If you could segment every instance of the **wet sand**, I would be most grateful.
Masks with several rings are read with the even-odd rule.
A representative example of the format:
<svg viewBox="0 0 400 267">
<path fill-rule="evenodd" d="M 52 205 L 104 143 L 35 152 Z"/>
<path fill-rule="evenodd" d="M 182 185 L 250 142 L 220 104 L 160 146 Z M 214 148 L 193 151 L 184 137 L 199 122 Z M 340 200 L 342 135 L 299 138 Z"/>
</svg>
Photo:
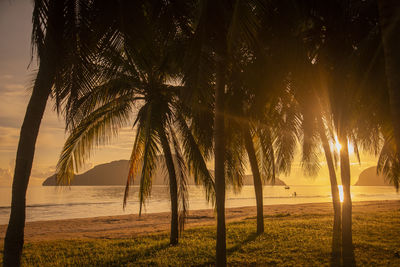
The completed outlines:
<svg viewBox="0 0 400 267">
<path fill-rule="evenodd" d="M 25 229 L 25 241 L 30 242 L 65 239 L 87 239 L 98 238 L 102 239 L 121 238 L 125 238 L 159 232 L 169 231 L 170 215 L 167 211 L 163 213 L 153 213 L 145 214 L 140 217 L 136 215 L 108 216 L 62 220 L 27 222 Z M 264 218 L 268 221 L 268 216 L 275 216 L 278 214 L 303 215 L 310 214 L 329 214 L 333 213 L 332 203 L 312 203 L 308 204 L 296 204 L 264 205 Z M 360 214 L 369 212 L 390 211 L 396 210 L 400 212 L 400 201 L 396 200 L 389 201 L 375 201 L 353 202 L 353 214 Z M 185 229 L 207 225 L 216 225 L 215 214 L 213 210 L 197 210 L 189 212 Z M 238 221 L 249 218 L 255 218 L 256 214 L 256 207 L 226 208 L 226 216 L 227 222 Z M 0 225 L 0 238 L 4 239 L 6 229 L 7 225 Z"/>
</svg>

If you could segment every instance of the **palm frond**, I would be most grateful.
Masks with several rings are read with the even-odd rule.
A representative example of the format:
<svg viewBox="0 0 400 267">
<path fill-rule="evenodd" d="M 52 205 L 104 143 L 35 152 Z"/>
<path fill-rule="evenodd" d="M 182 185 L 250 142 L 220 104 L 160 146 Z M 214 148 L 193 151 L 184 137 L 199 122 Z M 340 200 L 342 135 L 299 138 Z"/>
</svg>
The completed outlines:
<svg viewBox="0 0 400 267">
<path fill-rule="evenodd" d="M 176 156 L 176 167 L 175 169 L 177 174 L 178 182 L 178 197 L 179 225 L 180 233 L 183 233 L 185 221 L 188 213 L 188 190 L 187 171 L 186 166 L 177 137 L 171 124 L 169 124 L 169 132 L 172 140 L 174 153 Z"/>
<path fill-rule="evenodd" d="M 310 112 L 304 111 L 302 118 L 302 157 L 301 164 L 306 175 L 313 176 L 317 175 L 320 168 L 318 151 L 319 153 L 318 136 L 315 123 L 316 123 L 315 114 L 310 114 Z"/>
<path fill-rule="evenodd" d="M 261 174 L 263 181 L 271 181 L 274 185 L 276 176 L 276 168 L 275 151 L 274 146 L 271 135 L 270 129 L 266 127 L 256 129 L 256 136 L 255 140 L 256 146 L 256 153 L 257 157 L 260 161 L 261 170 Z"/>
<path fill-rule="evenodd" d="M 140 131 L 141 135 L 139 137 L 144 146 L 143 149 L 143 163 L 141 173 L 139 192 L 139 203 L 140 201 L 139 215 L 141 215 L 142 209 L 145 204 L 146 199 L 150 196 L 152 184 L 152 177 L 156 164 L 157 153 L 159 152 L 158 145 L 158 136 L 156 130 L 157 127 L 154 126 L 154 118 L 155 114 L 153 114 L 152 107 L 150 104 L 146 104 L 141 110 L 144 115 L 138 114 L 141 118 L 138 127 L 143 127 L 143 130 Z"/>
<path fill-rule="evenodd" d="M 232 51 L 238 45 L 247 44 L 254 47 L 258 48 L 259 44 L 259 39 L 256 37 L 259 31 L 260 25 L 259 11 L 262 11 L 262 5 L 258 5 L 260 1 L 236 1 L 233 8 L 232 17 L 228 30 L 227 36 L 228 50 Z"/>
<path fill-rule="evenodd" d="M 394 185 L 397 191 L 399 191 L 400 181 L 400 164 L 397 157 L 396 152 L 396 146 L 394 142 L 393 137 L 387 137 L 383 146 L 378 160 L 377 169 L 377 174 L 382 173 L 389 182 Z"/>
<path fill-rule="evenodd" d="M 94 110 L 99 107 L 111 101 L 116 98 L 121 97 L 130 97 L 133 105 L 134 103 L 140 100 L 144 100 L 145 98 L 136 93 L 136 88 L 142 86 L 137 82 L 133 81 L 127 77 L 128 78 L 122 77 L 110 80 L 100 85 L 96 86 L 89 92 L 79 97 L 79 99 L 75 101 L 75 105 L 74 109 L 70 110 L 66 119 L 66 127 L 72 130 L 77 123 L 78 123 Z"/>
<path fill-rule="evenodd" d="M 182 135 L 183 154 L 185 158 L 188 165 L 188 170 L 190 174 L 194 176 L 194 180 L 197 185 L 203 184 L 207 200 L 214 205 L 215 203 L 215 193 L 214 182 L 207 167 L 206 163 L 203 156 L 203 152 L 199 146 L 188 125 L 183 116 L 178 111 L 176 118 L 177 126 L 181 135 Z"/>
<path fill-rule="evenodd" d="M 225 139 L 225 169 L 226 175 L 227 185 L 230 185 L 235 193 L 239 193 L 243 185 L 244 170 L 245 162 L 245 148 L 241 132 L 242 131 L 235 127 L 240 125 L 231 120 L 226 122 Z"/>
<path fill-rule="evenodd" d="M 84 164 L 86 158 L 90 157 L 90 154 L 93 148 L 109 143 L 112 137 L 116 136 L 118 129 L 127 124 L 131 110 L 131 100 L 129 96 L 128 97 L 124 96 L 116 99 L 108 103 L 97 109 L 86 117 L 71 133 L 65 143 L 59 160 L 57 164 L 57 180 L 58 184 L 69 184 L 74 175 L 74 171 L 78 171 L 80 167 Z"/>
<path fill-rule="evenodd" d="M 293 160 L 299 134 L 298 130 L 300 127 L 300 120 L 296 111 L 293 107 L 293 99 L 284 100 L 278 108 L 279 119 L 274 130 L 274 145 L 276 149 L 275 155 L 276 161 L 277 171 L 285 174 L 289 174 L 291 169 L 291 164 Z"/>
<path fill-rule="evenodd" d="M 32 25 L 33 23 L 31 38 L 31 61 L 33 58 L 33 54 L 37 53 L 40 60 L 44 49 L 44 41 L 46 34 L 46 25 L 49 23 L 45 20 L 49 17 L 49 0 L 34 1 L 34 4 L 32 18 Z"/>
<path fill-rule="evenodd" d="M 130 184 L 131 186 L 134 182 L 135 177 L 137 176 L 139 167 L 142 162 L 144 145 L 142 138 L 143 134 L 140 132 L 143 131 L 142 127 L 137 127 L 134 144 L 132 150 L 130 158 L 129 171 L 125 188 L 124 192 L 123 205 L 124 210 L 127 204 L 127 200 L 129 195 Z"/>
<path fill-rule="evenodd" d="M 361 165 L 361 160 L 360 156 L 359 143 L 357 138 L 356 138 L 354 133 L 352 133 L 349 139 L 349 142 L 353 142 L 352 143 L 354 149 L 354 153 L 356 156 L 359 164 Z"/>
</svg>

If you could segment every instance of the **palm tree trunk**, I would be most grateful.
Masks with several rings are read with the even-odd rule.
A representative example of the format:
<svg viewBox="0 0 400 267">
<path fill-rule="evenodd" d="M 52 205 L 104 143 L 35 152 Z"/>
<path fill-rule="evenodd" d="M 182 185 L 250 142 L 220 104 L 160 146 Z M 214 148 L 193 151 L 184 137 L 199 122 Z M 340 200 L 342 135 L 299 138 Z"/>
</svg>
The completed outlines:
<svg viewBox="0 0 400 267">
<path fill-rule="evenodd" d="M 350 181 L 351 177 L 350 172 L 350 165 L 348 149 L 348 140 L 346 136 L 341 135 L 339 138 L 340 143 L 342 147 L 340 151 L 340 157 L 341 177 L 343 189 L 343 198 L 342 221 L 342 260 L 344 266 L 355 266 L 355 262 L 353 246 L 352 237 L 352 203 L 350 189 Z"/>
<path fill-rule="evenodd" d="M 225 83 L 225 68 L 223 60 L 217 63 L 216 80 L 215 103 L 214 137 L 214 150 L 215 172 L 215 188 L 216 198 L 217 220 L 217 229 L 216 252 L 216 266 L 226 266 L 226 236 L 225 213 L 225 153 L 224 130 L 224 105 Z"/>
<path fill-rule="evenodd" d="M 330 181 L 332 198 L 334 213 L 334 221 L 332 235 L 332 249 L 331 266 L 338 266 L 340 263 L 340 258 L 341 250 L 340 252 L 341 234 L 341 210 L 340 197 L 338 187 L 336 174 L 332 157 L 331 151 L 328 140 L 326 134 L 325 128 L 321 118 L 318 118 L 318 128 L 328 168 Z"/>
<path fill-rule="evenodd" d="M 318 124 L 319 129 L 319 133 L 323 147 L 329 172 L 329 176 L 330 180 L 332 197 L 334 211 L 335 215 L 338 214 L 340 219 L 341 206 L 340 203 L 340 198 L 335 170 L 332 156 L 329 143 L 326 135 L 325 128 L 323 124 L 321 119 L 319 119 L 319 126 Z"/>
<path fill-rule="evenodd" d="M 400 45 L 400 21 L 399 17 L 400 7 L 400 1 L 396 0 L 379 0 L 378 3 L 379 8 L 382 37 L 385 59 L 386 74 L 388 82 L 388 88 L 393 126 L 394 130 L 394 136 L 397 148 L 397 158 L 400 162 L 400 79 L 399 75 L 400 71 L 400 53 L 399 49 Z"/>
<path fill-rule="evenodd" d="M 254 147 L 250 131 L 248 127 L 244 131 L 244 138 L 246 150 L 248 155 L 251 168 L 253 176 L 254 187 L 256 199 L 257 213 L 257 234 L 260 234 L 264 232 L 263 203 L 263 189 L 262 184 L 261 177 Z"/>
<path fill-rule="evenodd" d="M 29 181 L 35 149 L 36 142 L 41 122 L 45 109 L 47 101 L 51 91 L 52 79 L 51 68 L 46 72 L 41 64 L 39 69 L 30 100 L 28 104 L 23 123 L 21 128 L 16 160 L 12 189 L 11 213 L 7 230 L 4 242 L 4 255 L 3 262 L 4 266 L 20 266 L 21 255 L 24 242 L 25 210 L 26 200 L 26 193 Z"/>
<path fill-rule="evenodd" d="M 169 176 L 170 196 L 171 202 L 171 219 L 170 245 L 177 245 L 178 243 L 179 228 L 178 215 L 178 194 L 176 174 L 173 159 L 170 148 L 169 143 L 165 134 L 163 131 L 160 136 L 162 148 L 163 150 L 167 168 Z"/>
</svg>

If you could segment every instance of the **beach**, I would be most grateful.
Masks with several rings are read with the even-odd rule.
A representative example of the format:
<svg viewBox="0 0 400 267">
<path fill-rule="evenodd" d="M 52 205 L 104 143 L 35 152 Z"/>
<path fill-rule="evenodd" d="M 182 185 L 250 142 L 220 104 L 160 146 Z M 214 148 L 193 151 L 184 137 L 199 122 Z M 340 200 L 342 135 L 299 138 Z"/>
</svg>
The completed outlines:
<svg viewBox="0 0 400 267">
<path fill-rule="evenodd" d="M 46 241 L 80 239 L 115 239 L 135 237 L 149 234 L 169 231 L 170 220 L 170 216 L 169 212 L 143 214 L 140 218 L 138 215 L 107 216 L 88 218 L 27 222 L 25 228 L 25 241 L 29 243 L 33 242 Z M 332 203 L 307 203 L 305 204 L 290 204 L 268 205 L 264 205 L 264 214 L 266 222 L 270 217 L 305 215 L 328 215 L 333 213 Z M 364 213 L 370 213 L 390 211 L 396 211 L 400 212 L 400 201 L 396 200 L 388 200 L 384 201 L 367 201 L 353 202 L 353 216 L 361 215 Z M 210 209 L 204 210 L 197 210 L 189 212 L 185 229 L 216 224 L 215 215 L 214 211 Z M 256 215 L 256 207 L 242 207 L 238 208 L 230 208 L 226 209 L 226 216 L 227 222 L 241 221 L 248 219 L 254 219 Z M 7 225 L 0 225 L 0 238 L 4 239 L 6 229 Z"/>
</svg>

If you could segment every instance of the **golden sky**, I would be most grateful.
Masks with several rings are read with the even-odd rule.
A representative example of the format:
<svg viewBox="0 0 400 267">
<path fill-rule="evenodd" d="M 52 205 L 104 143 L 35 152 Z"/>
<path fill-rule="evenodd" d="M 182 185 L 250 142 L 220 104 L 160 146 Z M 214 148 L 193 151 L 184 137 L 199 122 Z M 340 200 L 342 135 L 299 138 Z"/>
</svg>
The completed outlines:
<svg viewBox="0 0 400 267">
<path fill-rule="evenodd" d="M 30 89 L 37 65 L 34 59 L 30 65 L 30 45 L 32 1 L 24 0 L 0 0 L 0 101 L 0 186 L 10 186 L 11 184 L 19 133 L 28 100 L 30 96 Z M 50 99 L 42 123 L 36 147 L 36 151 L 30 185 L 38 185 L 47 177 L 54 173 L 56 163 L 65 139 L 64 124 L 62 118 L 58 118 L 56 113 L 53 109 L 54 102 Z M 88 167 L 101 163 L 122 159 L 128 159 L 133 142 L 134 133 L 131 128 L 126 128 L 121 131 L 119 138 L 111 145 L 96 151 L 94 155 L 88 162 Z M 287 184 L 313 184 L 317 185 L 328 184 L 328 172 L 321 157 L 322 168 L 318 176 L 313 178 L 305 177 L 297 160 L 293 166 L 291 175 L 287 177 L 281 177 Z M 363 155 L 361 167 L 352 156 L 352 182 L 354 183 L 362 170 L 375 164 L 376 160 L 373 156 Z"/>
</svg>

